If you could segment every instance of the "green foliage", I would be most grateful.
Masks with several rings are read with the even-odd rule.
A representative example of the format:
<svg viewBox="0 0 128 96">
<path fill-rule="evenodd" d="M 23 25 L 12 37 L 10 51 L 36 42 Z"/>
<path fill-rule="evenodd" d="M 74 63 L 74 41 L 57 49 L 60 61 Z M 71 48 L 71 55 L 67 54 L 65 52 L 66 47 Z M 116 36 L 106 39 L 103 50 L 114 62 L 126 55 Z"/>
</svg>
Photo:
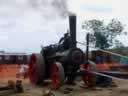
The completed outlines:
<svg viewBox="0 0 128 96">
<path fill-rule="evenodd" d="M 87 29 L 86 30 L 91 32 L 90 38 L 90 42 L 94 44 L 95 46 L 96 47 L 103 48 L 101 49 L 108 48 L 114 44 L 114 42 L 116 46 L 117 45 L 119 44 L 119 46 L 121 45 L 122 47 L 122 45 L 119 41 L 115 39 L 118 34 L 119 36 L 122 32 L 124 28 L 123 27 L 122 23 L 119 21 L 115 19 L 112 19 L 108 25 L 105 25 L 103 21 L 94 19 L 87 21 L 85 21 L 82 27 L 83 29 Z"/>
<path fill-rule="evenodd" d="M 115 53 L 120 54 L 124 56 L 128 56 L 127 52 L 128 54 L 128 47 L 120 46 L 121 47 L 116 47 L 112 49 L 107 50 Z M 113 58 L 111 59 L 116 62 L 120 62 L 121 58 L 122 57 L 112 55 Z"/>
</svg>

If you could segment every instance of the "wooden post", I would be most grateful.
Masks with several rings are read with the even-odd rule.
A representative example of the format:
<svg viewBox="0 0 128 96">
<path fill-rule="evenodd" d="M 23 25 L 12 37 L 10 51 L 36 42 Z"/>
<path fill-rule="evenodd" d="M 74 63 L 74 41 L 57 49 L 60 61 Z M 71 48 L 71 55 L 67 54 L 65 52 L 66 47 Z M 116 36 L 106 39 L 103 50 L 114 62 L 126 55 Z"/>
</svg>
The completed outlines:
<svg viewBox="0 0 128 96">
<path fill-rule="evenodd" d="M 89 53 L 89 33 L 87 33 L 86 38 L 86 59 L 88 62 L 89 59 L 89 55 L 88 57 Z"/>
</svg>

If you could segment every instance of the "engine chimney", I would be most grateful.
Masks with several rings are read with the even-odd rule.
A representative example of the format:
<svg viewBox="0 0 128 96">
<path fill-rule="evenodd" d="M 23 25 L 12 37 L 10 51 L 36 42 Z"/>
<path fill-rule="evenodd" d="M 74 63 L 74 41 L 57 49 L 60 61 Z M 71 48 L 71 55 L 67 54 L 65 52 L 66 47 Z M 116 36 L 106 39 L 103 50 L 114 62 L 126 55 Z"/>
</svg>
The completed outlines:
<svg viewBox="0 0 128 96">
<path fill-rule="evenodd" d="M 71 41 L 70 48 L 76 48 L 76 16 L 74 15 L 70 15 L 69 18 L 69 23 L 70 33 Z"/>
</svg>

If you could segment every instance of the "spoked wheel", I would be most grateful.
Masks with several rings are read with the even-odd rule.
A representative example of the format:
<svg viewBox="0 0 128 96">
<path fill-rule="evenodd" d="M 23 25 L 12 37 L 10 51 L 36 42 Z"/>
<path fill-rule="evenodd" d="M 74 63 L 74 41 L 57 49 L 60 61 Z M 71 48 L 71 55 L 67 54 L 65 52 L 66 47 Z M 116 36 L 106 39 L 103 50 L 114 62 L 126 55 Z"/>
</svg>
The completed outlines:
<svg viewBox="0 0 128 96">
<path fill-rule="evenodd" d="M 44 77 L 45 73 L 45 65 L 43 57 L 41 54 L 32 54 L 30 58 L 29 67 L 29 78 L 31 83 L 35 85 L 40 83 L 43 82 Z"/>
<path fill-rule="evenodd" d="M 52 85 L 54 89 L 58 89 L 64 82 L 64 77 L 65 77 L 64 73 L 64 69 L 61 63 L 59 62 L 55 62 L 53 65 L 52 63 L 51 74 Z"/>
<path fill-rule="evenodd" d="M 95 71 L 96 69 L 96 65 L 92 64 L 88 64 L 83 66 L 82 66 L 86 71 L 87 69 L 87 73 L 82 76 L 84 83 L 89 87 L 93 87 L 95 85 L 96 81 L 96 75 L 92 73 L 91 72 L 91 71 Z"/>
</svg>

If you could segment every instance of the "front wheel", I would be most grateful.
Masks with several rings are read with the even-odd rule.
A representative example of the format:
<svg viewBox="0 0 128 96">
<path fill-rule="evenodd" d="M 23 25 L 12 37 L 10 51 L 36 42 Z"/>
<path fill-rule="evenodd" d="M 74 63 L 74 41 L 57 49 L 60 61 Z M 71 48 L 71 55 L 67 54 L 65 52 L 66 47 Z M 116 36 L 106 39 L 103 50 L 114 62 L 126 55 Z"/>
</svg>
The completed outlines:
<svg viewBox="0 0 128 96">
<path fill-rule="evenodd" d="M 61 63 L 60 62 L 56 62 L 52 64 L 51 71 L 51 75 L 52 85 L 54 89 L 58 89 L 64 82 L 65 74 L 64 73 L 64 69 Z"/>
<path fill-rule="evenodd" d="M 96 83 L 96 75 L 92 73 L 92 71 L 96 71 L 96 65 L 92 64 L 88 64 L 86 65 L 80 66 L 87 71 L 87 73 L 83 75 L 82 74 L 82 78 L 85 84 L 89 87 L 93 87 Z"/>
</svg>

